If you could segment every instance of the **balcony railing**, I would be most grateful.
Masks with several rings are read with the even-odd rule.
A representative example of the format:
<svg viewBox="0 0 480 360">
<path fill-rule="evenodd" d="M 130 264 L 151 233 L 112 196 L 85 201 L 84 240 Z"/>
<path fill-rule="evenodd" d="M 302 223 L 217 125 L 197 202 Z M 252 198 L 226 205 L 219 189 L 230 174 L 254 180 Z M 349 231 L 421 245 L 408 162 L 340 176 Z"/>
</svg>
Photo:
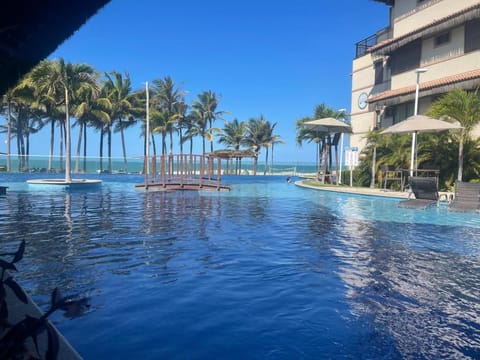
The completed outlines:
<svg viewBox="0 0 480 360">
<path fill-rule="evenodd" d="M 356 58 L 360 57 L 366 54 L 368 49 L 373 46 L 377 44 L 377 34 L 375 34 L 371 36 L 356 43 Z"/>
<path fill-rule="evenodd" d="M 372 35 L 365 39 L 360 41 L 361 42 L 356 43 L 356 58 L 360 57 L 366 54 L 369 48 L 376 45 L 381 42 L 392 37 L 392 31 L 390 27 L 385 27 L 377 32 L 376 34 Z"/>
</svg>

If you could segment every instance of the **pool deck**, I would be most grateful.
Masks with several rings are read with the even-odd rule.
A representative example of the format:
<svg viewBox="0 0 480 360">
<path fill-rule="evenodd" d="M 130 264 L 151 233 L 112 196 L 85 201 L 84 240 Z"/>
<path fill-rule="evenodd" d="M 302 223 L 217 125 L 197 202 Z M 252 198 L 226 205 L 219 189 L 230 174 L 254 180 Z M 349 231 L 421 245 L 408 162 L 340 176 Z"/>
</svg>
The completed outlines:
<svg viewBox="0 0 480 360">
<path fill-rule="evenodd" d="M 400 191 L 385 190 L 377 188 L 357 187 L 353 187 L 342 185 L 329 185 L 319 184 L 318 186 L 306 184 L 304 182 L 308 180 L 300 180 L 295 182 L 295 185 L 306 188 L 315 189 L 314 190 L 344 193 L 360 195 L 375 196 L 393 198 L 404 199 L 408 199 L 409 195 L 409 191 L 399 192 Z M 439 192 L 440 201 L 445 201 L 446 199 L 450 199 L 454 194 L 450 192 Z"/>
</svg>

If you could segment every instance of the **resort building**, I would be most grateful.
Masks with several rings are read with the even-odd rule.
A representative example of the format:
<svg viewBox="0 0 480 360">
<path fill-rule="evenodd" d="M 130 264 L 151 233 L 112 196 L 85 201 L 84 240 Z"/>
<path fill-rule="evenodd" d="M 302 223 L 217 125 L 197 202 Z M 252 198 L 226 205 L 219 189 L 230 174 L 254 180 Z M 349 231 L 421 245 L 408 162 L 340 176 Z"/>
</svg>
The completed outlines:
<svg viewBox="0 0 480 360">
<path fill-rule="evenodd" d="M 418 115 L 426 112 L 432 102 L 440 96 L 455 88 L 473 90 L 480 87 L 480 0 L 375 0 L 389 6 L 390 13 L 389 26 L 356 44 L 356 55 L 353 61 L 352 82 L 351 118 L 353 133 L 350 146 L 362 149 L 366 143 L 365 136 L 374 128 L 384 128 L 401 121 L 414 114 L 416 91 L 418 86 Z"/>
</svg>

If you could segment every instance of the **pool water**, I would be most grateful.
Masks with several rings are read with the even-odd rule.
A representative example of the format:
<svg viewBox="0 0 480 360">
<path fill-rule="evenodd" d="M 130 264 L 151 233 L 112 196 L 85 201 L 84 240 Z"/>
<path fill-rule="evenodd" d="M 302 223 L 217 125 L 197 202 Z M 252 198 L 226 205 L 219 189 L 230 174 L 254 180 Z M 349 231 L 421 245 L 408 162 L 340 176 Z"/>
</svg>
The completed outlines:
<svg viewBox="0 0 480 360">
<path fill-rule="evenodd" d="M 181 193 L 139 192 L 133 187 L 143 179 L 134 175 L 103 175 L 101 187 L 69 192 L 24 184 L 26 175 L 12 175 L 1 180 L 10 187 L 7 196 L 0 199 L 0 227 L 2 251 L 14 250 L 23 238 L 27 241 L 25 258 L 20 262 L 15 277 L 43 309 L 47 309 L 51 290 L 57 286 L 67 294 L 79 294 L 90 298 L 91 308 L 85 316 L 71 320 L 56 314 L 51 319 L 82 356 L 88 359 L 201 359 L 226 358 L 230 359 L 407 358 L 480 358 L 480 215 L 449 212 L 444 206 L 421 210 L 396 208 L 397 200 L 327 192 L 300 188 L 280 177 L 229 177 L 223 180 L 233 185 L 230 193 Z"/>
</svg>

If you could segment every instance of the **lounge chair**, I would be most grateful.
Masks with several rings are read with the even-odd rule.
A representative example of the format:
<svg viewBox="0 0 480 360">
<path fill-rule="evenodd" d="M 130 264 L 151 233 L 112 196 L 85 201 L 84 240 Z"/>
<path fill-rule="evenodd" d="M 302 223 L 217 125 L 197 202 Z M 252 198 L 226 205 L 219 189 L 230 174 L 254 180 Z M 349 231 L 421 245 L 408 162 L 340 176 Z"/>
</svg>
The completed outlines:
<svg viewBox="0 0 480 360">
<path fill-rule="evenodd" d="M 454 197 L 452 201 L 448 206 L 449 210 L 464 212 L 480 212 L 480 183 L 475 183 L 459 182 L 458 180 L 455 184 L 455 193 Z"/>
<path fill-rule="evenodd" d="M 432 177 L 409 177 L 409 183 L 411 191 L 408 200 L 400 201 L 398 204 L 399 207 L 417 209 L 425 209 L 439 202 L 439 196 L 437 187 L 436 178 Z M 415 199 L 410 199 L 411 194 L 415 195 Z"/>
</svg>

